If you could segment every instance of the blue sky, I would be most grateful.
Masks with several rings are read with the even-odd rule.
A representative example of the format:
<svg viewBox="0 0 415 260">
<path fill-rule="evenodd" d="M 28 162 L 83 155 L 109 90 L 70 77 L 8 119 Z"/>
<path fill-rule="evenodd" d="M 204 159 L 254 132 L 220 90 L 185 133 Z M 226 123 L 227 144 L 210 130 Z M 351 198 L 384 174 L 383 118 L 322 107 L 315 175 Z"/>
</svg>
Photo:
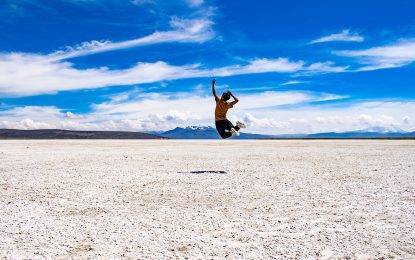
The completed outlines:
<svg viewBox="0 0 415 260">
<path fill-rule="evenodd" d="M 389 1 L 254 1 L 177 0 L 173 1 L 145 0 L 70 0 L 49 1 L 31 0 L 13 1 L 7 0 L 0 3 L 0 128 L 51 128 L 136 131 L 165 130 L 178 126 L 199 125 L 214 125 L 213 114 L 214 103 L 210 95 L 210 79 L 217 78 L 219 91 L 229 89 L 240 98 L 240 102 L 229 114 L 230 120 L 242 120 L 248 123 L 248 132 L 265 133 L 307 133 L 372 129 L 387 131 L 415 131 L 415 65 L 415 3 L 409 0 Z"/>
</svg>

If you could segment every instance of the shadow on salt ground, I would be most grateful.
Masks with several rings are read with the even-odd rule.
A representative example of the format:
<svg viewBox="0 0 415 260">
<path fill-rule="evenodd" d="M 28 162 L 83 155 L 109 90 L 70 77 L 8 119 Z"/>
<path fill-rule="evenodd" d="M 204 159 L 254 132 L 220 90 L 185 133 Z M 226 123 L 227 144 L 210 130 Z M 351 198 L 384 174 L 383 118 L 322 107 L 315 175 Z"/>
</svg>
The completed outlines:
<svg viewBox="0 0 415 260">
<path fill-rule="evenodd" d="M 206 173 L 223 174 L 227 174 L 227 172 L 226 171 L 218 170 L 197 170 L 193 171 L 183 172 L 179 172 L 177 173 L 193 174 L 201 174 Z"/>
</svg>

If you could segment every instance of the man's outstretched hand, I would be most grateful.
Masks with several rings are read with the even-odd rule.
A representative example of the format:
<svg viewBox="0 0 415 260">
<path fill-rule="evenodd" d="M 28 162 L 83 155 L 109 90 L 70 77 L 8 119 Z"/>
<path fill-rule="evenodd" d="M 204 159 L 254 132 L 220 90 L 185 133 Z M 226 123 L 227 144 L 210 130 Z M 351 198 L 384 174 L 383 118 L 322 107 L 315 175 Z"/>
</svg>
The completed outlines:
<svg viewBox="0 0 415 260">
<path fill-rule="evenodd" d="M 212 91 L 212 93 L 215 98 L 216 101 L 218 98 L 216 94 L 215 85 L 216 81 L 214 78 L 212 81 L 212 87 L 211 85 Z"/>
</svg>

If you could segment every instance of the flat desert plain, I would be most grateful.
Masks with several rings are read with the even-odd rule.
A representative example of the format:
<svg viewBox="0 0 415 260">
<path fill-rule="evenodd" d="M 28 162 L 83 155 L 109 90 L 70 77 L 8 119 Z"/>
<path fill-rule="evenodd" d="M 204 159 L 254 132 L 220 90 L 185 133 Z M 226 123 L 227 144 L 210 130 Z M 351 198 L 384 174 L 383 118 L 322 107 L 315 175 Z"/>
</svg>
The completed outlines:
<svg viewBox="0 0 415 260">
<path fill-rule="evenodd" d="M 1 140 L 0 148 L 0 258 L 20 259 L 25 258 L 133 258 L 246 259 L 301 258 L 415 258 L 415 141 L 343 140 L 231 141 L 181 141 L 163 140 L 149 141 L 127 140 Z"/>
</svg>

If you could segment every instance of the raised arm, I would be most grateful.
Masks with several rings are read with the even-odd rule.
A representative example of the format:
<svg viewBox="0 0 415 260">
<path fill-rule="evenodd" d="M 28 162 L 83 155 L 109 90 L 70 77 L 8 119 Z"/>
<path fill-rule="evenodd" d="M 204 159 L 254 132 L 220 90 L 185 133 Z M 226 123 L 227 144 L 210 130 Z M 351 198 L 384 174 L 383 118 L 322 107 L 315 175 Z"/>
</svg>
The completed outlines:
<svg viewBox="0 0 415 260">
<path fill-rule="evenodd" d="M 231 97 L 235 100 L 229 103 L 230 108 L 231 107 L 234 107 L 232 106 L 239 102 L 239 99 L 237 98 L 230 92 Z"/>
<path fill-rule="evenodd" d="M 219 99 L 217 95 L 216 94 L 215 85 L 216 81 L 214 78 L 212 81 L 212 93 L 216 101 L 217 100 Z"/>
</svg>

